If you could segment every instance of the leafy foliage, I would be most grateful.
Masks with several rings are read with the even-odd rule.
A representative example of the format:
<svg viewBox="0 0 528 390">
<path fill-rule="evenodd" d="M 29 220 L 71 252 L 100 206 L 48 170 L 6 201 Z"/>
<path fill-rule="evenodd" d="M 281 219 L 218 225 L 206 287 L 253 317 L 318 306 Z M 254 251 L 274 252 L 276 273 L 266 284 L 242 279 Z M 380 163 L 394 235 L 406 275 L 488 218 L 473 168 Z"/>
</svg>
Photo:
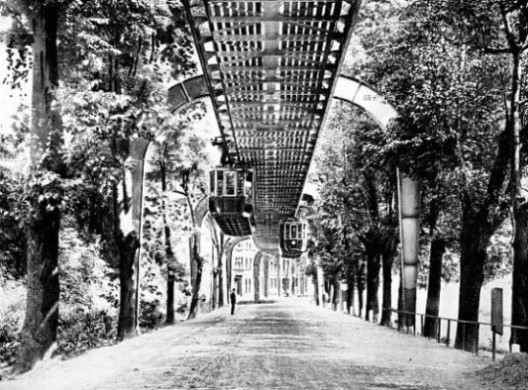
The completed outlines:
<svg viewBox="0 0 528 390">
<path fill-rule="evenodd" d="M 508 208 L 508 172 L 498 159 L 497 146 L 502 129 L 505 110 L 504 98 L 508 93 L 512 82 L 508 54 L 492 53 L 488 48 L 504 41 L 504 35 L 500 31 L 501 20 L 497 2 L 484 5 L 473 2 L 445 1 L 417 1 L 410 3 L 371 2 L 364 9 L 364 18 L 359 27 L 358 59 L 348 66 L 362 74 L 366 81 L 376 86 L 400 114 L 390 128 L 389 138 L 381 153 L 390 166 L 399 168 L 423 182 L 422 215 L 424 231 L 430 238 L 422 241 L 425 245 L 437 236 L 447 243 L 449 253 L 460 252 L 459 240 L 462 233 L 462 215 L 473 218 L 492 201 L 493 205 L 488 210 L 495 230 L 506 217 Z M 503 169 L 500 177 L 493 177 L 493 169 Z M 444 268 L 444 276 L 454 274 Z"/>
<path fill-rule="evenodd" d="M 384 250 L 388 250 L 394 257 L 396 247 L 395 242 L 395 222 L 392 207 L 394 179 L 388 170 L 384 152 L 388 137 L 372 123 L 370 119 L 357 109 L 337 104 L 329 123 L 322 148 L 322 152 L 318 157 L 317 171 L 313 178 L 319 185 L 320 199 L 316 202 L 314 211 L 319 217 L 310 219 L 312 235 L 312 242 L 308 253 L 319 257 L 326 277 L 331 279 L 353 273 L 358 283 L 363 284 L 363 262 L 368 251 L 374 251 L 373 261 L 378 261 Z"/>
<path fill-rule="evenodd" d="M 64 218 L 61 236 L 61 276 L 62 280 L 61 315 L 59 333 L 59 353 L 70 356 L 88 348 L 112 343 L 115 338 L 116 308 L 119 304 L 116 268 L 119 264 L 119 223 L 114 212 L 118 198 L 116 190 L 126 171 L 127 141 L 137 137 L 153 140 L 160 134 L 175 126 L 175 118 L 166 102 L 168 86 L 195 71 L 190 36 L 187 31 L 180 6 L 175 3 L 145 1 L 121 2 L 102 0 L 90 2 L 75 0 L 61 4 L 59 70 L 61 82 L 54 104 L 61 107 L 63 133 L 55 155 L 44 157 L 61 160 L 61 173 L 42 172 L 26 183 L 10 174 L 0 177 L 0 241 L 0 278 L 4 278 L 4 268 L 18 277 L 23 273 L 25 244 L 24 225 L 34 220 L 30 212 L 61 208 Z M 2 2 L 2 12 L 9 13 L 14 23 L 7 37 L 9 74 L 6 80 L 16 89 L 26 82 L 32 66 L 29 47 L 32 42 L 31 30 L 21 2 L 21 9 L 9 8 Z M 160 325 L 159 307 L 162 278 L 156 263 L 143 267 L 141 325 L 151 327 Z M 27 126 L 20 125 L 7 140 L 2 134 L 2 140 L 17 146 L 26 142 Z M 12 152 L 3 148 L 6 143 L 2 142 L 0 153 Z M 10 328 L 9 335 L 18 332 Z"/>
<path fill-rule="evenodd" d="M 24 215 L 25 205 L 20 199 L 23 192 L 23 181 L 22 179 L 0 169 L 0 285 L 5 282 L 4 278 L 19 278 L 25 274 L 25 259 L 27 239 L 22 220 Z"/>
<path fill-rule="evenodd" d="M 0 288 L 0 317 L 2 320 L 0 324 L 0 363 L 10 365 L 14 364 L 16 359 L 19 343 L 20 332 L 23 321 L 25 288 L 19 281 L 7 280 L 0 280 L 2 288 Z"/>
</svg>

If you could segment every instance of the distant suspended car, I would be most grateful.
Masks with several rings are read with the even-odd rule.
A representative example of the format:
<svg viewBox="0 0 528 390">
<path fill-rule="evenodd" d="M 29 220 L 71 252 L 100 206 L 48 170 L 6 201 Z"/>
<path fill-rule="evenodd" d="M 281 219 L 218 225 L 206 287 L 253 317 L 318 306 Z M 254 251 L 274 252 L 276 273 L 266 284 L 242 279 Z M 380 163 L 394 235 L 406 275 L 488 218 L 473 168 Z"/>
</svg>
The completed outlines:
<svg viewBox="0 0 528 390">
<path fill-rule="evenodd" d="M 306 237 L 306 225 L 303 223 L 294 219 L 290 219 L 280 223 L 280 246 L 282 257 L 296 258 L 301 256 L 305 249 L 307 240 Z"/>
<path fill-rule="evenodd" d="M 211 214 L 218 224 L 224 234 L 232 236 L 246 236 L 252 234 L 255 226 L 254 215 L 254 199 L 253 182 L 255 175 L 252 169 L 233 167 L 216 167 L 210 174 L 210 186 L 209 209 Z"/>
</svg>

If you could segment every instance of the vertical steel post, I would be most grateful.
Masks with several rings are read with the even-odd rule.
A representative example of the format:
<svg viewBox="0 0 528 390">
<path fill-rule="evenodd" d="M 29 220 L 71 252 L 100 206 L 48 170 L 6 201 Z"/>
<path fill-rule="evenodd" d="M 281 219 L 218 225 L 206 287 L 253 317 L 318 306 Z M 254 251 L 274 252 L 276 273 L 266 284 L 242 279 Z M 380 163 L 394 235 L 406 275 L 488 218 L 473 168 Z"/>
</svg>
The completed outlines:
<svg viewBox="0 0 528 390">
<path fill-rule="evenodd" d="M 132 186 L 132 207 L 131 205 L 133 227 L 137 234 L 139 245 L 134 257 L 134 266 L 136 281 L 135 312 L 136 310 L 135 323 L 136 331 L 139 331 L 140 294 L 139 288 L 140 284 L 140 262 L 142 251 L 143 219 L 144 188 L 145 170 L 145 158 L 150 141 L 143 139 L 130 140 L 130 149 L 129 159 L 131 172 Z"/>
<path fill-rule="evenodd" d="M 417 181 L 402 173 L 401 174 L 398 168 L 397 173 L 400 226 L 401 248 L 401 266 L 403 311 L 409 313 L 403 316 L 407 326 L 413 326 L 415 321 L 414 315 L 416 311 L 417 269 L 419 249 L 418 237 L 419 231 L 419 186 Z"/>
<path fill-rule="evenodd" d="M 495 361 L 496 357 L 496 334 L 492 329 L 492 360 Z"/>
<path fill-rule="evenodd" d="M 452 320 L 448 319 L 448 324 L 447 333 L 446 346 L 448 346 L 449 348 L 450 342 L 450 335 L 451 321 Z"/>
</svg>

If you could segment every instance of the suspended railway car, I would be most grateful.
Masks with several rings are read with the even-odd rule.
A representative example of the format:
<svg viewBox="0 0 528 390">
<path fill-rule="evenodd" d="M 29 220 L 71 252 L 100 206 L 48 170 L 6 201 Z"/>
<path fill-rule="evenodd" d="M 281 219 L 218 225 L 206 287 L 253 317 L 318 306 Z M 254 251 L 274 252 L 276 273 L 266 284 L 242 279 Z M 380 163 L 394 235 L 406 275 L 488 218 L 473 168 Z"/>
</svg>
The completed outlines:
<svg viewBox="0 0 528 390">
<path fill-rule="evenodd" d="M 254 228 L 254 200 L 253 181 L 255 176 L 253 170 L 245 168 L 218 167 L 210 172 L 210 186 L 209 209 L 211 214 L 218 224 L 224 234 L 232 236 L 243 236 L 252 235 Z"/>
<path fill-rule="evenodd" d="M 306 225 L 303 223 L 293 219 L 281 222 L 280 227 L 280 246 L 282 257 L 291 258 L 296 258 L 301 256 L 306 247 Z"/>
</svg>

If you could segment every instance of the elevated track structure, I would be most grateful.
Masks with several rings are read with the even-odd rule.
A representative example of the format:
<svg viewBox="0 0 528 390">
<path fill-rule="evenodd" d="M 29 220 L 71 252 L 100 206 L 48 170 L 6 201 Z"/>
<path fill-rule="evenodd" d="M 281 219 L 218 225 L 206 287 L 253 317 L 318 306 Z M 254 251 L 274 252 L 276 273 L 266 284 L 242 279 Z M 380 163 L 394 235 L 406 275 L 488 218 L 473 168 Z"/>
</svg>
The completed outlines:
<svg viewBox="0 0 528 390">
<path fill-rule="evenodd" d="M 169 96 L 175 106 L 206 96 L 210 97 L 223 141 L 226 162 L 231 165 L 250 167 L 256 171 L 254 213 L 256 224 L 253 238 L 260 251 L 279 256 L 281 220 L 295 219 L 318 140 L 325 123 L 333 97 L 363 108 L 383 130 L 398 113 L 377 91 L 355 79 L 339 75 L 362 0 L 182 0 L 196 46 L 203 74 L 171 88 Z M 411 313 L 416 311 L 416 291 L 419 219 L 419 185 L 415 180 L 398 172 L 398 187 L 402 265 L 403 308 Z M 415 321 L 412 315 L 403 321 L 408 325 Z"/>
<path fill-rule="evenodd" d="M 280 221 L 294 217 L 299 204 L 318 138 L 328 112 L 360 3 L 355 0 L 183 0 L 187 16 L 194 37 L 206 85 L 212 100 L 215 113 L 226 149 L 229 164 L 245 165 L 256 170 L 255 190 L 256 195 L 255 214 L 256 230 L 253 238 L 260 249 L 269 253 L 278 253 Z"/>
</svg>

